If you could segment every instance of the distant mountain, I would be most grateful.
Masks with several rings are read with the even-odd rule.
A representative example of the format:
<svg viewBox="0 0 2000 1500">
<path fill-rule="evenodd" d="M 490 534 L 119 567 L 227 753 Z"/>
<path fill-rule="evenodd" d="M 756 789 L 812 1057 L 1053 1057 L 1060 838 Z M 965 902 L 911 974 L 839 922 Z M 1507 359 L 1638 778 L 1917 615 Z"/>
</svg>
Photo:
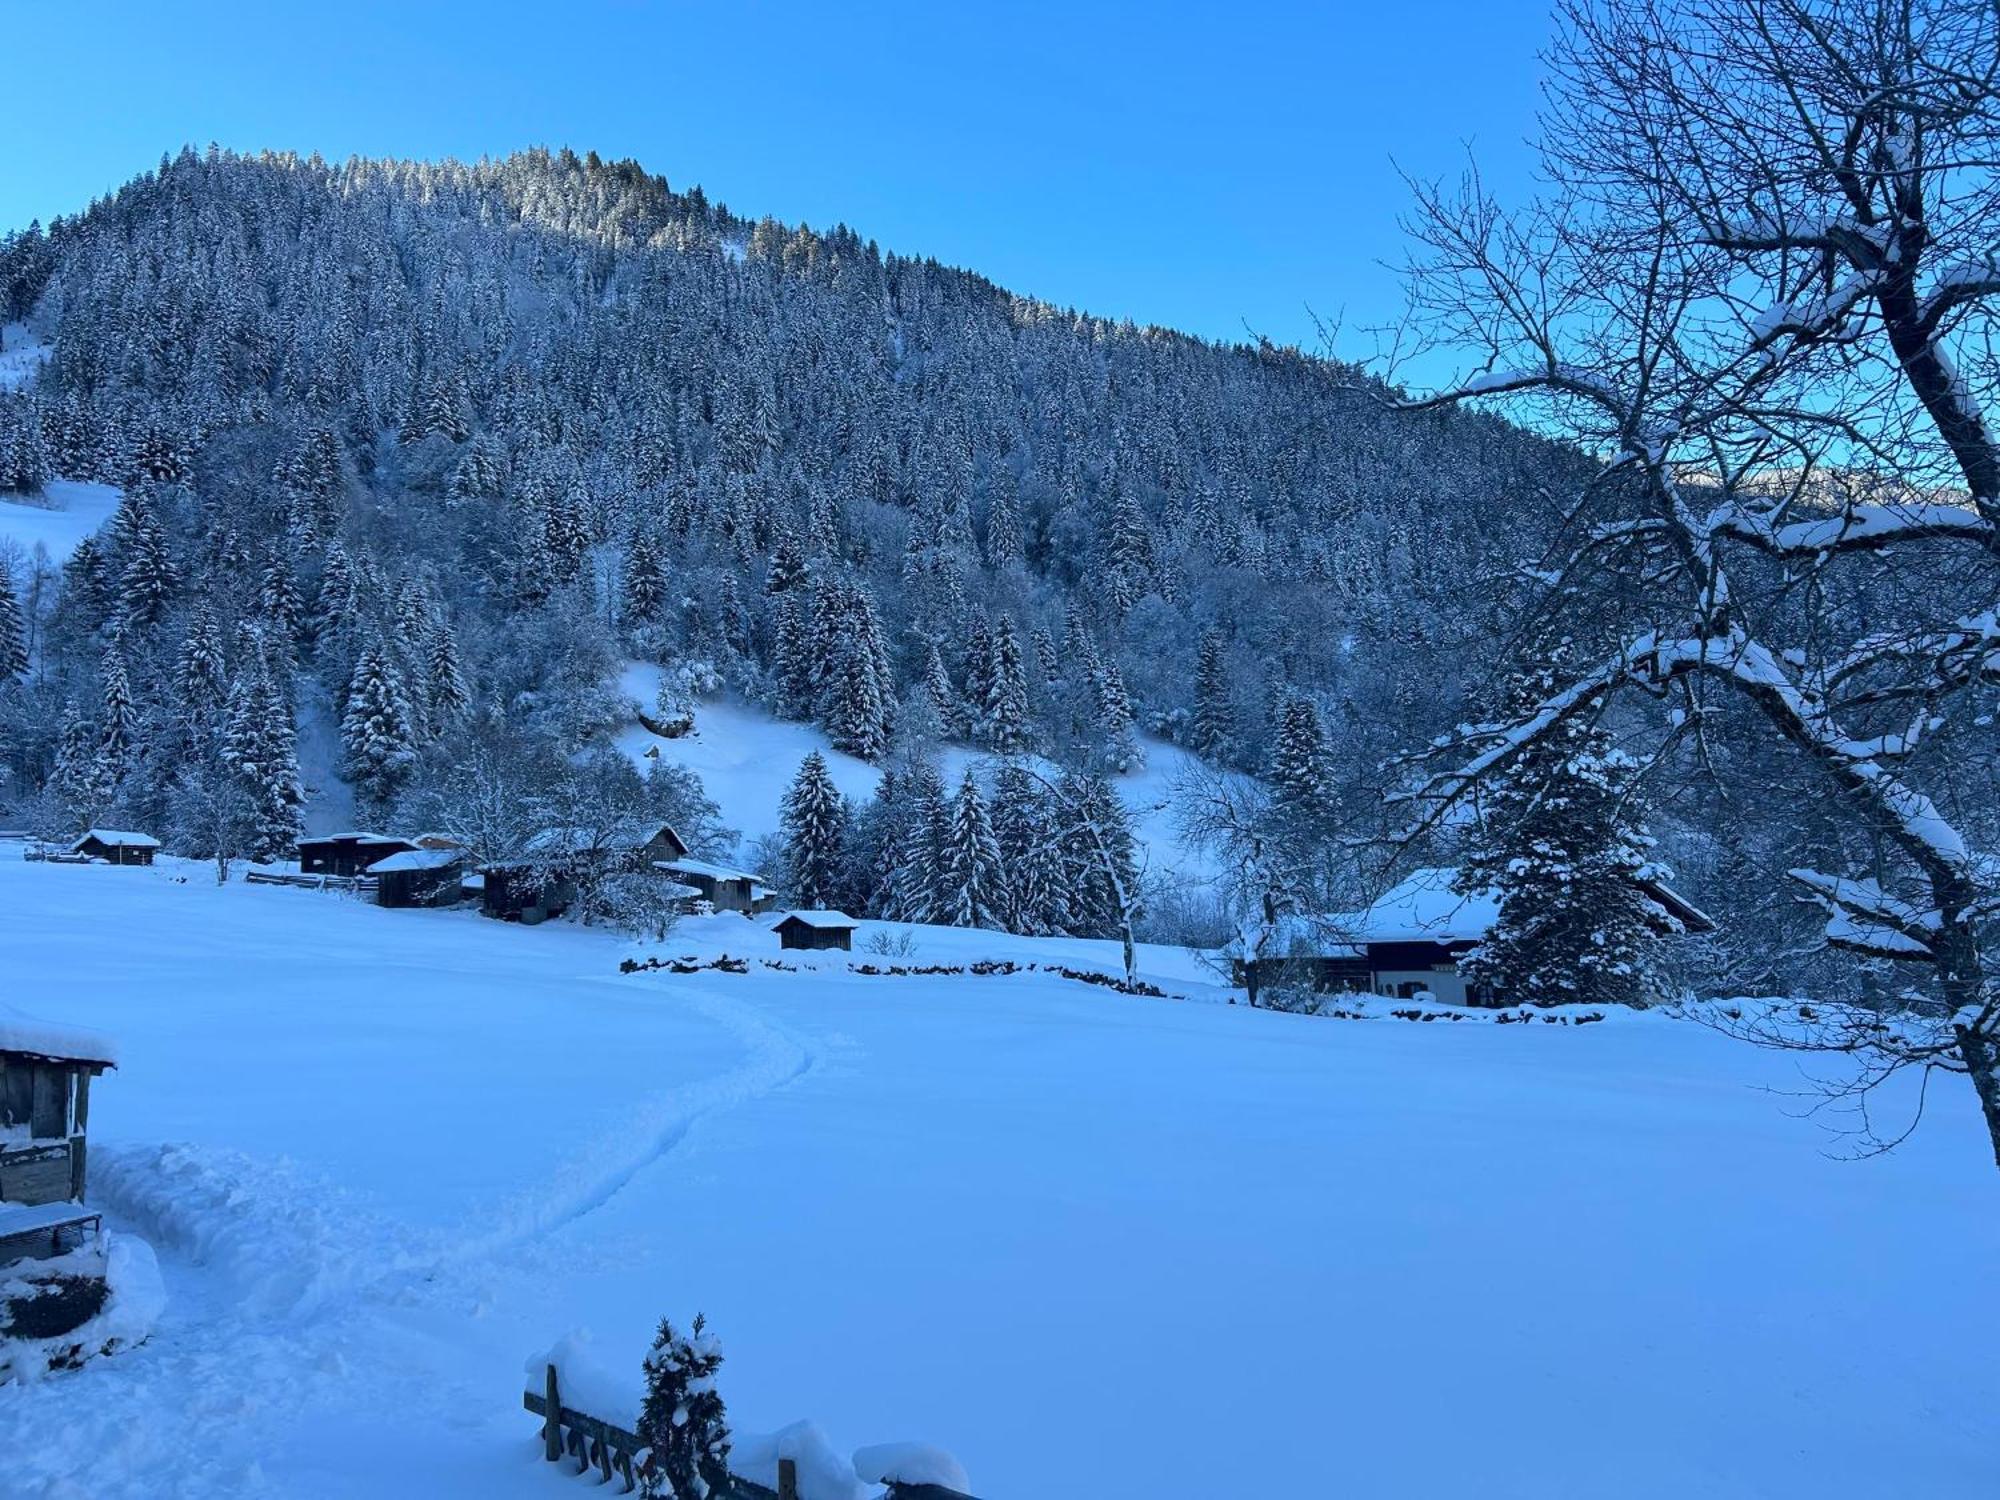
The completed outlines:
<svg viewBox="0 0 2000 1500">
<path fill-rule="evenodd" d="M 462 681 L 466 712 L 573 749 L 620 722 L 615 664 L 649 659 L 825 728 L 838 747 L 869 759 L 939 736 L 1118 769 L 1155 733 L 1222 762 L 1261 770 L 1288 699 L 1311 702 L 1337 765 L 1359 772 L 1450 719 L 1508 629 L 1510 567 L 1537 555 L 1544 487 L 1567 463 L 1561 451 L 1496 419 L 1389 414 L 1356 370 L 1273 347 L 1226 346 L 1052 307 L 931 261 L 886 254 L 854 232 L 749 221 L 625 162 L 538 151 L 478 165 L 183 153 L 78 216 L 0 242 L 0 316 L 47 350 L 0 399 L 0 490 L 33 491 L 52 477 L 113 482 L 135 496 L 37 625 L 36 661 L 8 750 L 18 796 L 52 774 L 63 704 L 77 703 L 84 736 L 101 730 L 105 642 L 116 635 L 139 721 L 172 716 L 173 678 L 199 608 L 228 678 L 278 636 L 302 713 L 344 721 L 372 654 L 408 703 L 397 766 L 357 771 L 365 805 L 418 775 L 460 706 L 433 702 L 437 673 Z"/>
</svg>

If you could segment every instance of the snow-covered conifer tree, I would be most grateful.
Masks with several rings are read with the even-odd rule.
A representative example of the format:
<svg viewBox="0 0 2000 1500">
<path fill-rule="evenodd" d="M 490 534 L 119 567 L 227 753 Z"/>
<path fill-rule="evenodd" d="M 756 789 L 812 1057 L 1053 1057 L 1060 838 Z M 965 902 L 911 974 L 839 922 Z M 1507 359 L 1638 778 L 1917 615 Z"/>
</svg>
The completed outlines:
<svg viewBox="0 0 2000 1500">
<path fill-rule="evenodd" d="M 988 812 L 970 767 L 952 801 L 943 861 L 940 915 L 948 924 L 965 927 L 1000 927 L 1006 922 L 1006 894 L 998 847 Z"/>
<path fill-rule="evenodd" d="M 986 702 L 982 706 L 982 726 L 986 742 L 1001 755 L 1019 754 L 1029 748 L 1027 685 L 1020 646 L 1011 617 L 1002 614 L 995 624 Z"/>
<path fill-rule="evenodd" d="M 1198 650 L 1194 675 L 1194 707 L 1189 743 L 1198 754 L 1208 758 L 1226 758 L 1234 749 L 1235 733 L 1233 696 L 1228 674 L 1224 639 L 1220 631 L 1211 629 L 1203 634 Z"/>
<path fill-rule="evenodd" d="M 664 1319 L 644 1363 L 645 1393 L 637 1433 L 647 1453 L 640 1471 L 640 1494 L 648 1500 L 706 1500 L 733 1490 L 727 1464 L 730 1442 L 726 1411 L 715 1380 L 724 1355 L 699 1314 L 685 1335 Z"/>
<path fill-rule="evenodd" d="M 378 640 L 365 647 L 355 669 L 342 726 L 346 768 L 359 796 L 376 807 L 386 806 L 406 778 L 415 761 L 412 715 L 401 673 L 393 658 Z"/>
<path fill-rule="evenodd" d="M 812 909 L 837 907 L 845 900 L 842 883 L 850 820 L 848 805 L 834 784 L 824 759 L 817 750 L 808 752 L 782 802 L 781 818 L 785 857 L 785 889 L 788 900 L 797 907 Z"/>
<path fill-rule="evenodd" d="M 1659 941 L 1679 927 L 1640 884 L 1657 874 L 1633 785 L 1636 768 L 1596 720 L 1574 715 L 1535 740 L 1490 787 L 1474 846 L 1458 871 L 1459 889 L 1498 891 L 1500 914 L 1489 936 L 1463 965 L 1470 980 L 1486 985 L 1501 1003 L 1643 1004 L 1657 997 Z M 1576 667 L 1572 652 L 1560 646 L 1543 665 L 1515 677 L 1504 711 L 1518 714 L 1549 697 Z"/>
<path fill-rule="evenodd" d="M 0 687 L 24 675 L 29 666 L 23 617 L 14 587 L 11 568 L 0 558 Z"/>
</svg>

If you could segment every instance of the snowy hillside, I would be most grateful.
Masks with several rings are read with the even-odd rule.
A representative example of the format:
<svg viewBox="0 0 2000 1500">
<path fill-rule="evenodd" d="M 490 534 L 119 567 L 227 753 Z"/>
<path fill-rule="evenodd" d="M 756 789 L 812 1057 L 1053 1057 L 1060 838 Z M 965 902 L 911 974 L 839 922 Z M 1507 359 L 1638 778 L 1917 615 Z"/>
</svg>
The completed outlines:
<svg viewBox="0 0 2000 1500">
<path fill-rule="evenodd" d="M 778 830 L 780 801 L 804 757 L 814 749 L 821 753 L 840 792 L 858 804 L 874 795 L 880 768 L 834 749 L 819 726 L 780 720 L 757 706 L 720 699 L 699 704 L 694 733 L 675 739 L 660 738 L 635 720 L 617 734 L 616 743 L 643 770 L 648 752 L 694 770 L 722 810 L 723 821 L 741 832 L 746 846 Z M 1195 758 L 1184 749 L 1159 739 L 1141 738 L 1147 759 L 1143 769 L 1117 779 L 1117 787 L 1131 814 L 1135 837 L 1150 857 L 1153 874 L 1201 876 L 1211 868 L 1207 855 L 1182 843 L 1171 803 L 1176 782 Z M 659 690 L 662 669 L 651 663 L 628 662 L 619 676 L 619 690 L 650 715 Z M 937 758 L 948 783 L 955 783 L 967 765 L 984 760 L 983 752 L 947 745 Z"/>
<path fill-rule="evenodd" d="M 114 486 L 98 483 L 51 481 L 36 504 L 0 497 L 0 541 L 10 541 L 18 545 L 23 556 L 31 556 L 37 544 L 45 547 L 52 561 L 59 563 L 68 557 L 82 539 L 93 534 L 109 519 L 118 506 L 119 492 Z"/>
<path fill-rule="evenodd" d="M 1187 954 L 1146 950 L 1144 971 L 1186 1001 L 1133 998 L 1041 971 L 1003 976 L 863 977 L 871 953 L 813 955 L 818 973 L 784 971 L 765 932 L 734 916 L 690 925 L 662 953 L 747 956 L 747 972 L 618 973 L 623 943 L 565 923 L 530 930 L 461 913 L 383 910 L 331 894 L 214 883 L 204 866 L 62 867 L 0 859 L 9 997 L 55 1021 L 114 1032 L 121 1064 L 92 1091 L 92 1200 L 158 1247 L 172 1305 L 146 1348 L 36 1387 L 0 1389 L 9 1496 L 565 1497 L 581 1489 L 542 1466 L 519 1397 L 522 1360 L 578 1327 L 610 1368 L 634 1371 L 657 1318 L 706 1312 L 726 1344 L 721 1387 L 739 1426 L 761 1432 L 810 1416 L 842 1450 L 907 1437 L 951 1450 L 990 1500 L 1263 1494 L 1968 1496 L 1988 1492 L 1998 1313 L 1965 1295 L 2000 1257 L 1985 1151 L 1967 1111 L 1948 1111 L 1891 1157 L 1838 1163 L 1822 1130 L 1764 1090 L 1796 1083 L 1792 1061 L 1649 1015 L 1584 1028 L 1317 1021 L 1224 1006 Z M 918 929 L 907 964 L 990 958 L 1115 968 L 1109 945 Z"/>
</svg>

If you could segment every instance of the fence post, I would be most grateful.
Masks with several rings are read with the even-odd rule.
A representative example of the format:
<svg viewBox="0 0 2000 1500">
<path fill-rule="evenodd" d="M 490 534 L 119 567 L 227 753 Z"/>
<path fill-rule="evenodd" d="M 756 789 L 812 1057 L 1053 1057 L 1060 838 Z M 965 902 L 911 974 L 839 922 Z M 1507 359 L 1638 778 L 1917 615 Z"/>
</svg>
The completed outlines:
<svg viewBox="0 0 2000 1500">
<path fill-rule="evenodd" d="M 778 1486 L 777 1491 L 779 1500 L 798 1500 L 797 1466 L 794 1459 L 781 1457 L 778 1461 Z"/>
<path fill-rule="evenodd" d="M 546 1461 L 554 1463 L 560 1459 L 562 1451 L 560 1433 L 560 1410 L 557 1372 L 553 1362 L 546 1366 L 544 1447 Z"/>
</svg>

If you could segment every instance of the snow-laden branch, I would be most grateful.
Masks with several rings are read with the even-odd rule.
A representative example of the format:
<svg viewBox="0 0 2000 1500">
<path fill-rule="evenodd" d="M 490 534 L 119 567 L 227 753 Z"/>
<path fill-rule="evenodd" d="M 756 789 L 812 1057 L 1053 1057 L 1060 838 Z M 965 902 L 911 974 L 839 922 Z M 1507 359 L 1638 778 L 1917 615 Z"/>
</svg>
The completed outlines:
<svg viewBox="0 0 2000 1500">
<path fill-rule="evenodd" d="M 1986 546 L 1994 541 L 1994 528 L 1981 514 L 1965 505 L 1946 502 L 1893 502 L 1842 506 L 1838 511 L 1796 520 L 1776 518 L 1773 513 L 1751 508 L 1736 499 L 1717 507 L 1709 516 L 1708 529 L 1712 535 L 1729 537 L 1778 556 L 1800 557 L 1879 549 L 1901 542 L 1923 539 L 1970 540 Z"/>
</svg>

